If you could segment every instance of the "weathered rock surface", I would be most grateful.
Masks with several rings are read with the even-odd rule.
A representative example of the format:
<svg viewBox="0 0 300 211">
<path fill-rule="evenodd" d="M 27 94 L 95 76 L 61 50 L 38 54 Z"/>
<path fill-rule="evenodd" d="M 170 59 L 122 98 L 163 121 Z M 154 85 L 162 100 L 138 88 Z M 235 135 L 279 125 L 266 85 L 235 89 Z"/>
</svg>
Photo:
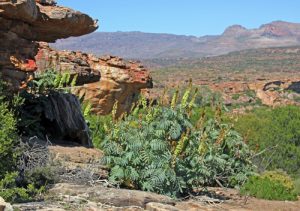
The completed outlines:
<svg viewBox="0 0 300 211">
<path fill-rule="evenodd" d="M 71 195 L 80 197 L 98 203 L 106 204 L 111 206 L 120 207 L 125 207 L 134 206 L 138 207 L 145 208 L 147 203 L 154 202 L 159 202 L 164 204 L 168 204 L 175 205 L 175 201 L 170 198 L 166 196 L 160 195 L 153 193 L 133 190 L 119 189 L 102 187 L 102 186 L 89 187 L 81 185 L 79 185 L 62 183 L 60 184 L 56 184 L 54 188 L 51 189 L 49 193 L 55 197 L 60 196 L 67 195 Z"/>
<path fill-rule="evenodd" d="M 20 211 L 35 210 L 42 210 L 46 211 L 59 210 L 110 211 L 187 211 L 213 211 L 230 210 L 249 211 L 256 210 L 260 211 L 271 210 L 285 210 L 298 211 L 300 207 L 300 200 L 291 202 L 281 201 L 272 201 L 240 196 L 238 190 L 217 188 L 208 188 L 210 193 L 216 196 L 205 195 L 195 196 L 186 200 L 173 200 L 168 197 L 146 192 L 131 190 L 124 190 L 112 188 L 107 188 L 99 185 L 92 187 L 91 186 L 75 185 L 62 183 L 56 185 L 50 192 L 46 201 L 36 202 L 24 204 L 20 204 L 12 205 Z"/>
<path fill-rule="evenodd" d="M 292 79 L 276 79 L 262 80 L 258 80 L 251 82 L 238 81 L 230 82 L 214 83 L 209 85 L 211 89 L 217 92 L 222 93 L 223 99 L 225 104 L 229 105 L 242 103 L 245 104 L 253 102 L 256 100 L 255 98 L 259 99 L 263 105 L 271 106 L 292 105 L 300 105 L 300 103 L 296 100 L 300 98 L 300 78 L 294 78 Z"/>
<path fill-rule="evenodd" d="M 44 106 L 43 116 L 45 117 L 43 123 L 48 133 L 57 138 L 61 138 L 67 140 L 71 140 L 80 144 L 87 147 L 93 147 L 92 141 L 89 136 L 89 129 L 81 111 L 80 103 L 76 96 L 71 94 L 57 93 L 55 92 L 48 95 L 47 105 L 46 103 Z"/>
<path fill-rule="evenodd" d="M 95 183 L 100 180 L 107 179 L 108 177 L 108 169 L 100 162 L 103 156 L 103 152 L 97 149 L 92 149 L 74 145 L 73 147 L 67 146 L 49 146 L 49 151 L 51 155 L 51 161 L 55 166 L 58 162 L 63 169 L 59 178 L 59 182 L 70 182 L 78 184 L 91 184 Z"/>
<path fill-rule="evenodd" d="M 73 93 L 81 97 L 92 104 L 92 112 L 102 115 L 109 114 L 116 100 L 118 100 L 118 114 L 127 111 L 131 108 L 133 102 L 136 101 L 142 89 L 148 88 L 152 88 L 152 78 L 151 78 L 148 70 L 138 62 L 126 61 L 118 57 L 112 56 L 107 56 L 97 57 L 93 55 L 80 52 L 68 51 L 56 51 L 50 48 L 47 43 L 40 43 L 38 53 L 35 58 L 38 69 L 37 72 L 41 72 L 52 68 L 61 72 L 69 72 L 73 75 L 78 74 L 77 86 L 72 89 Z"/>
<path fill-rule="evenodd" d="M 26 88 L 26 82 L 32 79 L 35 71 L 43 71 L 50 68 L 63 72 L 68 70 L 73 74 L 79 74 L 77 86 L 73 89 L 73 93 L 85 96 L 85 100 L 89 101 L 93 106 L 93 112 L 99 114 L 108 114 L 111 110 L 116 100 L 118 100 L 118 112 L 119 114 L 130 109 L 131 105 L 138 98 L 141 89 L 152 87 L 152 81 L 149 73 L 140 63 L 125 61 L 118 57 L 106 56 L 98 58 L 92 55 L 79 52 L 56 51 L 50 48 L 47 43 L 38 42 L 38 41 L 53 42 L 58 39 L 73 36 L 78 36 L 92 32 L 97 29 L 97 22 L 86 15 L 68 8 L 57 6 L 55 1 L 51 0 L 18 0 L 14 1 L 6 0 L 0 1 L 0 67 L 3 78 L 11 84 L 11 88 L 15 90 L 19 88 Z"/>
<path fill-rule="evenodd" d="M 17 0 L 13 1 L 9 0 L 2 0 L 0 3 L 0 37 L 1 41 L 0 48 L 0 69 L 4 79 L 10 83 L 12 88 L 17 89 L 23 81 L 23 87 L 26 81 L 33 73 L 37 68 L 34 57 L 38 51 L 38 44 L 34 41 L 42 41 L 53 42 L 59 38 L 64 38 L 72 36 L 80 36 L 94 31 L 98 28 L 96 21 L 86 15 L 68 8 L 56 6 L 55 1 L 51 0 Z"/>
<path fill-rule="evenodd" d="M 12 205 L 6 202 L 5 201 L 1 196 L 0 198 L 0 211 L 13 211 L 13 207 L 11 206 Z"/>
</svg>

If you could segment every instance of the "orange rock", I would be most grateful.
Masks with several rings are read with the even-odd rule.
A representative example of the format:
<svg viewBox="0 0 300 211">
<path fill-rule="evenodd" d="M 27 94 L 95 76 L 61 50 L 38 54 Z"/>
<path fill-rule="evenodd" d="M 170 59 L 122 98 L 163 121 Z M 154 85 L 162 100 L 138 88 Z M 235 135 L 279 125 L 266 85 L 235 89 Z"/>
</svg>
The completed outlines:
<svg viewBox="0 0 300 211">
<path fill-rule="evenodd" d="M 52 49 L 45 43 L 40 43 L 39 51 L 36 57 L 36 61 L 38 68 L 38 72 L 43 72 L 49 68 L 53 68 L 60 72 L 68 71 L 73 75 L 78 74 L 77 86 L 72 88 L 72 92 L 80 97 L 84 96 L 84 99 L 92 104 L 92 112 L 102 115 L 105 115 L 110 113 L 116 100 L 118 101 L 118 115 L 131 109 L 132 103 L 136 101 L 143 89 L 152 87 L 152 79 L 148 70 L 143 67 L 143 65 L 138 62 L 126 61 L 121 58 L 113 56 L 103 56 L 98 58 L 91 54 L 86 54 L 81 52 L 63 51 L 56 51 Z"/>
<path fill-rule="evenodd" d="M 26 81 L 29 75 L 37 69 L 34 57 L 36 56 L 38 48 L 36 41 L 42 41 L 53 42 L 57 39 L 62 38 L 66 38 L 72 36 L 78 36 L 90 33 L 94 31 L 98 28 L 97 21 L 95 21 L 87 15 L 81 13 L 68 8 L 57 6 L 55 1 L 51 0 L 35 0 L 37 1 L 21 0 L 10 1 L 8 0 L 2 0 L 0 3 L 0 35 L 1 39 L 0 52 L 0 70 L 4 78 L 11 86 L 11 90 L 17 90 L 20 86 L 23 88 L 27 86 L 21 83 Z"/>
</svg>

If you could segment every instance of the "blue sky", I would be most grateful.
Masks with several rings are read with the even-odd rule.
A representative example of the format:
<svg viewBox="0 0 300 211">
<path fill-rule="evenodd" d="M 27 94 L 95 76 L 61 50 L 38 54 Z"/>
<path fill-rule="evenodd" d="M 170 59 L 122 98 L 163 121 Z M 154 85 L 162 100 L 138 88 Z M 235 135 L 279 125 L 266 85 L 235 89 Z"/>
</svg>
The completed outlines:
<svg viewBox="0 0 300 211">
<path fill-rule="evenodd" d="M 300 0 L 57 0 L 59 4 L 84 12 L 95 18 L 99 19 L 100 25 L 99 31 L 113 32 L 116 31 L 138 31 L 160 33 L 170 33 L 177 34 L 194 35 L 198 36 L 219 34 L 223 32 L 226 27 L 235 24 L 239 24 L 249 28 L 257 28 L 262 24 L 277 20 L 281 20 L 293 22 L 300 22 Z"/>
</svg>

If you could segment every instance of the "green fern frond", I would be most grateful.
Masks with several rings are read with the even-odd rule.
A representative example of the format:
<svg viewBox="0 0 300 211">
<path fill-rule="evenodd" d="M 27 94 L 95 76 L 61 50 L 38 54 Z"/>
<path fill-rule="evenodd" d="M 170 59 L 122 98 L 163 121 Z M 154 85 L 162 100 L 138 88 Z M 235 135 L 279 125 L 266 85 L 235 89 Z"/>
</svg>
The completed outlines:
<svg viewBox="0 0 300 211">
<path fill-rule="evenodd" d="M 78 75 L 79 74 L 75 74 L 73 77 L 72 81 L 71 82 L 71 87 L 75 87 L 77 83 Z"/>
<path fill-rule="evenodd" d="M 173 95 L 171 103 L 171 108 L 174 109 L 176 107 L 178 99 L 179 93 L 179 89 L 178 87 Z"/>
</svg>

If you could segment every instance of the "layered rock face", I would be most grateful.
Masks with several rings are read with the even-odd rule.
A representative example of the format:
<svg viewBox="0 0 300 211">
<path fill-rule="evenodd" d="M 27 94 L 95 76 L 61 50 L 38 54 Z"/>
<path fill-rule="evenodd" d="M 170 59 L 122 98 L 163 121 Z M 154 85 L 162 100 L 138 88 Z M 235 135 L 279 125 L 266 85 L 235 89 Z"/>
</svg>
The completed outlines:
<svg viewBox="0 0 300 211">
<path fill-rule="evenodd" d="M 86 15 L 68 8 L 56 6 L 56 2 L 52 0 L 1 0 L 0 3 L 0 72 L 4 80 L 9 83 L 9 88 L 13 91 L 17 91 L 21 88 L 26 88 L 27 82 L 34 77 L 34 73 L 37 69 L 35 58 L 39 49 L 39 41 L 53 42 L 58 39 L 87 34 L 94 31 L 98 28 L 97 24 L 93 19 Z M 57 96 L 47 96 L 48 101 L 50 102 L 49 109 L 45 109 L 41 114 L 43 119 L 41 123 L 47 130 L 48 134 L 64 139 L 67 138 L 71 141 L 75 141 L 91 148 L 92 143 L 89 137 L 88 127 L 81 112 L 80 104 L 75 96 L 68 94 L 61 95 L 57 92 Z"/>
<path fill-rule="evenodd" d="M 263 105 L 271 106 L 273 107 L 285 105 L 300 105 L 299 101 L 300 93 L 300 78 L 294 78 L 292 79 L 279 79 L 277 80 L 273 79 L 250 82 L 237 81 L 233 82 L 227 82 L 212 84 L 208 86 L 214 91 L 221 93 L 225 104 L 230 105 L 240 103 L 250 103 L 255 101 L 255 98 L 259 99 Z"/>
<path fill-rule="evenodd" d="M 31 79 L 36 71 L 41 72 L 50 68 L 62 72 L 67 71 L 74 75 L 79 74 L 77 86 L 73 90 L 74 93 L 82 96 L 93 105 L 93 111 L 98 114 L 108 114 L 111 110 L 116 100 L 118 101 L 118 113 L 128 111 L 142 89 L 152 87 L 152 81 L 149 73 L 141 64 L 129 61 L 127 62 L 117 57 L 107 56 L 99 58 L 92 55 L 79 52 L 56 51 L 50 48 L 46 42 L 53 42 L 58 39 L 87 34 L 96 30 L 98 26 L 96 22 L 88 16 L 79 12 L 63 7 L 56 6 L 56 2 L 52 0 L 2 0 L 0 3 L 0 67 L 4 80 L 8 81 L 12 89 L 26 88 L 26 82 Z"/>
<path fill-rule="evenodd" d="M 95 31 L 98 27 L 96 22 L 88 16 L 79 12 L 67 8 L 55 6 L 55 1 L 49 0 L 0 0 L 0 37 L 1 41 L 0 48 L 0 66 L 3 77 L 10 83 L 12 88 L 17 89 L 22 82 L 24 84 L 28 78 L 37 68 L 34 58 L 38 51 L 38 44 L 34 41 L 40 41 L 53 42 L 57 39 L 83 35 Z"/>
<path fill-rule="evenodd" d="M 118 116 L 122 113 L 130 110 L 133 102 L 135 102 L 143 89 L 152 87 L 152 80 L 147 69 L 138 62 L 126 61 L 118 57 L 108 56 L 97 57 L 93 55 L 80 52 L 68 51 L 56 51 L 50 48 L 47 43 L 40 43 L 39 50 L 37 56 L 35 57 L 38 70 L 37 72 L 42 72 L 48 69 L 54 69 L 61 72 L 68 72 L 72 75 L 78 74 L 77 86 L 72 88 L 72 92 L 80 97 L 84 97 L 84 100 L 92 104 L 92 112 L 102 115 L 105 115 L 110 113 L 117 99 L 118 102 Z"/>
</svg>

